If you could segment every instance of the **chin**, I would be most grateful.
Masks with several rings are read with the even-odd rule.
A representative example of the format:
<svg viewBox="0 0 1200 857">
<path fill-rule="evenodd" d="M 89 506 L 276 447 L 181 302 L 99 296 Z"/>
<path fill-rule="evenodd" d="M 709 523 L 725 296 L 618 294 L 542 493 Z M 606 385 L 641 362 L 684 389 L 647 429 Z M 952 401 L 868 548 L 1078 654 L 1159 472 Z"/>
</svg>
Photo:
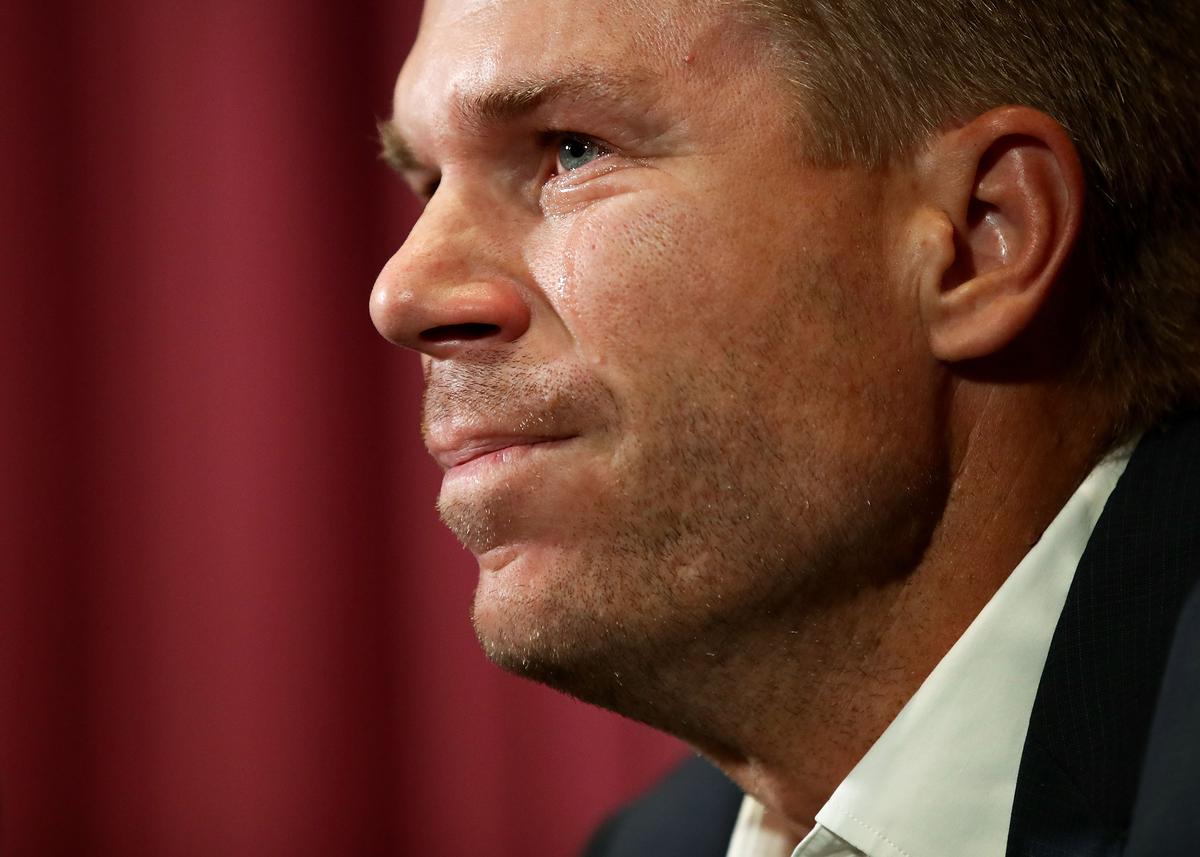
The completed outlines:
<svg viewBox="0 0 1200 857">
<path fill-rule="evenodd" d="M 491 659 L 508 668 L 514 663 L 560 657 L 566 657 L 606 634 L 604 623 L 595 610 L 584 605 L 581 595 L 581 573 L 565 550 L 545 546 L 525 544 L 495 548 L 479 556 L 479 579 L 475 593 L 472 619 L 476 634 Z"/>
<path fill-rule="evenodd" d="M 533 681 L 591 704 L 631 717 L 645 695 L 645 680 L 627 680 L 633 670 L 628 661 L 632 649 L 585 610 L 559 610 L 531 599 L 519 605 L 493 602 L 482 603 L 477 599 L 473 619 L 476 636 L 489 660 L 508 673 Z"/>
<path fill-rule="evenodd" d="M 474 599 L 472 619 L 476 635 L 490 660 L 504 669 L 581 696 L 580 683 L 591 683 L 584 677 L 599 671 L 611 674 L 620 651 L 630 643 L 624 636 L 629 623 L 616 615 L 622 600 L 614 595 L 611 567 L 597 580 L 600 570 L 581 559 L 589 552 L 555 546 L 525 544 L 494 549 L 480 556 L 480 575 Z"/>
<path fill-rule="evenodd" d="M 652 597 L 623 602 L 607 585 L 604 603 L 571 590 L 588 580 L 587 566 L 549 569 L 535 566 L 527 557 L 513 560 L 497 575 L 484 571 L 474 603 L 473 622 L 476 635 L 489 660 L 503 670 L 694 743 L 709 741 L 709 734 L 695 725 L 704 721 L 690 716 L 698 672 L 710 671 L 713 663 L 690 652 L 696 631 L 687 621 L 668 621 Z M 509 580 L 488 579 L 510 573 Z"/>
<path fill-rule="evenodd" d="M 672 709 L 665 691 L 673 674 L 692 675 L 697 667 L 710 669 L 711 660 L 692 657 L 695 640 L 705 638 L 712 618 L 700 606 L 681 603 L 661 577 L 675 568 L 670 561 L 615 547 L 616 537 L 599 535 L 570 544 L 526 544 L 497 549 L 480 556 L 480 577 L 473 605 L 474 631 L 490 661 L 508 672 L 538 682 L 587 702 L 676 733 L 678 726 L 660 719 Z"/>
</svg>

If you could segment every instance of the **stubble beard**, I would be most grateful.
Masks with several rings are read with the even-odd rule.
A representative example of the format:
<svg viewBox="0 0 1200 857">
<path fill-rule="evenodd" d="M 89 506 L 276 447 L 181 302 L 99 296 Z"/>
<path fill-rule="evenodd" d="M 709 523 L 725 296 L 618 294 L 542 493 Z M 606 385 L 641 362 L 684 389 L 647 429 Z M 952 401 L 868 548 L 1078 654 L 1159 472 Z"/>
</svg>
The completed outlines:
<svg viewBox="0 0 1200 857">
<path fill-rule="evenodd" d="M 698 745 L 736 743 L 736 724 L 747 717 L 754 700 L 737 695 L 737 681 L 757 643 L 748 635 L 783 634 L 834 598 L 857 587 L 846 571 L 867 564 L 860 555 L 864 545 L 882 543 L 878 532 L 893 527 L 890 522 L 861 519 L 851 529 L 813 532 L 810 524 L 821 504 L 845 499 L 824 497 L 814 476 L 814 459 L 824 451 L 808 450 L 808 459 L 786 448 L 746 410 L 727 407 L 736 390 L 718 390 L 718 395 L 688 396 L 697 379 L 665 379 L 661 387 L 679 394 L 656 402 L 654 419 L 625 412 L 623 418 L 644 418 L 635 453 L 621 457 L 625 465 L 617 480 L 563 525 L 572 541 L 559 552 L 557 567 L 542 570 L 533 586 L 479 586 L 473 612 L 476 633 L 489 658 L 504 669 L 672 733 Z M 473 550 L 492 545 L 511 525 L 512 508 L 520 499 L 501 490 L 481 505 L 442 504 L 439 511 L 448 527 Z M 585 382 L 575 388 L 578 395 L 556 393 L 558 402 L 569 410 L 583 399 L 595 405 L 597 392 Z M 720 375 L 708 379 L 709 391 L 728 382 Z M 722 403 L 720 410 L 697 405 L 703 401 Z"/>
</svg>

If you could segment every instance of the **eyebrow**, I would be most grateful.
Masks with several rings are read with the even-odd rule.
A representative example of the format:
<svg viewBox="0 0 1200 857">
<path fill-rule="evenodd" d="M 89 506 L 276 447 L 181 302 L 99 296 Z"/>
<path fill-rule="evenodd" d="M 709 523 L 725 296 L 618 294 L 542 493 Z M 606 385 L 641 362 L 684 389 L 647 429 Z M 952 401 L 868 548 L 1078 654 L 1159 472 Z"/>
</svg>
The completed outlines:
<svg viewBox="0 0 1200 857">
<path fill-rule="evenodd" d="M 378 139 L 380 150 L 379 156 L 390 168 L 401 174 L 413 172 L 423 169 L 423 165 L 404 136 L 396 126 L 393 120 L 377 120 Z"/>
<path fill-rule="evenodd" d="M 592 69 L 578 69 L 561 75 L 537 79 L 516 79 L 480 92 L 463 94 L 456 97 L 451 109 L 456 120 L 465 127 L 477 132 L 489 126 L 513 121 L 525 117 L 548 104 L 556 102 L 586 102 L 620 104 L 635 95 L 645 96 L 654 81 L 647 76 L 625 73 L 602 72 Z M 430 169 L 416 154 L 413 147 L 393 120 L 377 122 L 382 159 L 397 172 L 406 173 Z"/>
</svg>

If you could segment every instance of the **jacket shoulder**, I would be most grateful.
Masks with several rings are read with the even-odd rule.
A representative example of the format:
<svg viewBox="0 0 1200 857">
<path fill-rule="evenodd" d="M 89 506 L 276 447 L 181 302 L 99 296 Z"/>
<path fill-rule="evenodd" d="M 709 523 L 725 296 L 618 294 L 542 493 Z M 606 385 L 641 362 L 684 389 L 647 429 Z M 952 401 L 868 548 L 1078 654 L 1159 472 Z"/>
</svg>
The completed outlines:
<svg viewBox="0 0 1200 857">
<path fill-rule="evenodd" d="M 595 833 L 585 849 L 583 857 L 724 857 L 743 796 L 741 790 L 709 763 L 697 756 L 683 762 L 647 792 L 611 816 Z"/>
</svg>

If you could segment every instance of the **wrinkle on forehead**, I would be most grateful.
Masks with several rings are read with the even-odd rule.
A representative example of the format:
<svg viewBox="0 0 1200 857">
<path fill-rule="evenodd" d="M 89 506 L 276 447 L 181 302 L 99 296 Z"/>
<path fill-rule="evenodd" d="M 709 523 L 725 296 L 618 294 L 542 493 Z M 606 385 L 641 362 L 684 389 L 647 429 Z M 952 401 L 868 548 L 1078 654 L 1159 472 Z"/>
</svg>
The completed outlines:
<svg viewBox="0 0 1200 857">
<path fill-rule="evenodd" d="M 684 57 L 706 52 L 730 27 L 729 0 L 624 0 L 581 6 L 553 0 L 430 0 L 423 16 L 421 30 L 409 64 L 424 69 L 438 68 L 439 91 L 466 92 L 487 89 L 495 79 L 560 74 L 565 65 L 636 63 L 663 73 L 682 66 Z M 409 93 L 427 95 L 433 80 L 410 82 Z"/>
<path fill-rule="evenodd" d="M 585 7 L 623 17 L 628 16 L 639 22 L 635 29 L 636 34 L 660 35 L 681 21 L 695 20 L 717 10 L 728 10 L 737 0 L 609 0 L 604 3 Z M 487 15 L 514 17 L 523 13 L 544 16 L 547 9 L 536 10 L 537 6 L 547 6 L 539 0 L 427 0 L 422 13 L 422 25 L 463 25 L 476 18 Z M 576 4 L 561 3 L 561 9 L 568 14 L 579 14 L 580 7 Z"/>
<path fill-rule="evenodd" d="M 418 154 L 426 154 L 429 161 L 452 140 L 456 129 L 465 128 L 459 106 L 488 102 L 490 96 L 530 93 L 585 69 L 596 83 L 653 79 L 657 99 L 677 116 L 692 121 L 716 91 L 722 92 L 722 111 L 746 111 L 754 102 L 743 94 L 755 90 L 753 79 L 768 70 L 759 35 L 733 10 L 737 0 L 624 0 L 579 6 L 556 0 L 430 0 L 417 42 L 398 80 L 394 100 L 394 123 Z"/>
</svg>

